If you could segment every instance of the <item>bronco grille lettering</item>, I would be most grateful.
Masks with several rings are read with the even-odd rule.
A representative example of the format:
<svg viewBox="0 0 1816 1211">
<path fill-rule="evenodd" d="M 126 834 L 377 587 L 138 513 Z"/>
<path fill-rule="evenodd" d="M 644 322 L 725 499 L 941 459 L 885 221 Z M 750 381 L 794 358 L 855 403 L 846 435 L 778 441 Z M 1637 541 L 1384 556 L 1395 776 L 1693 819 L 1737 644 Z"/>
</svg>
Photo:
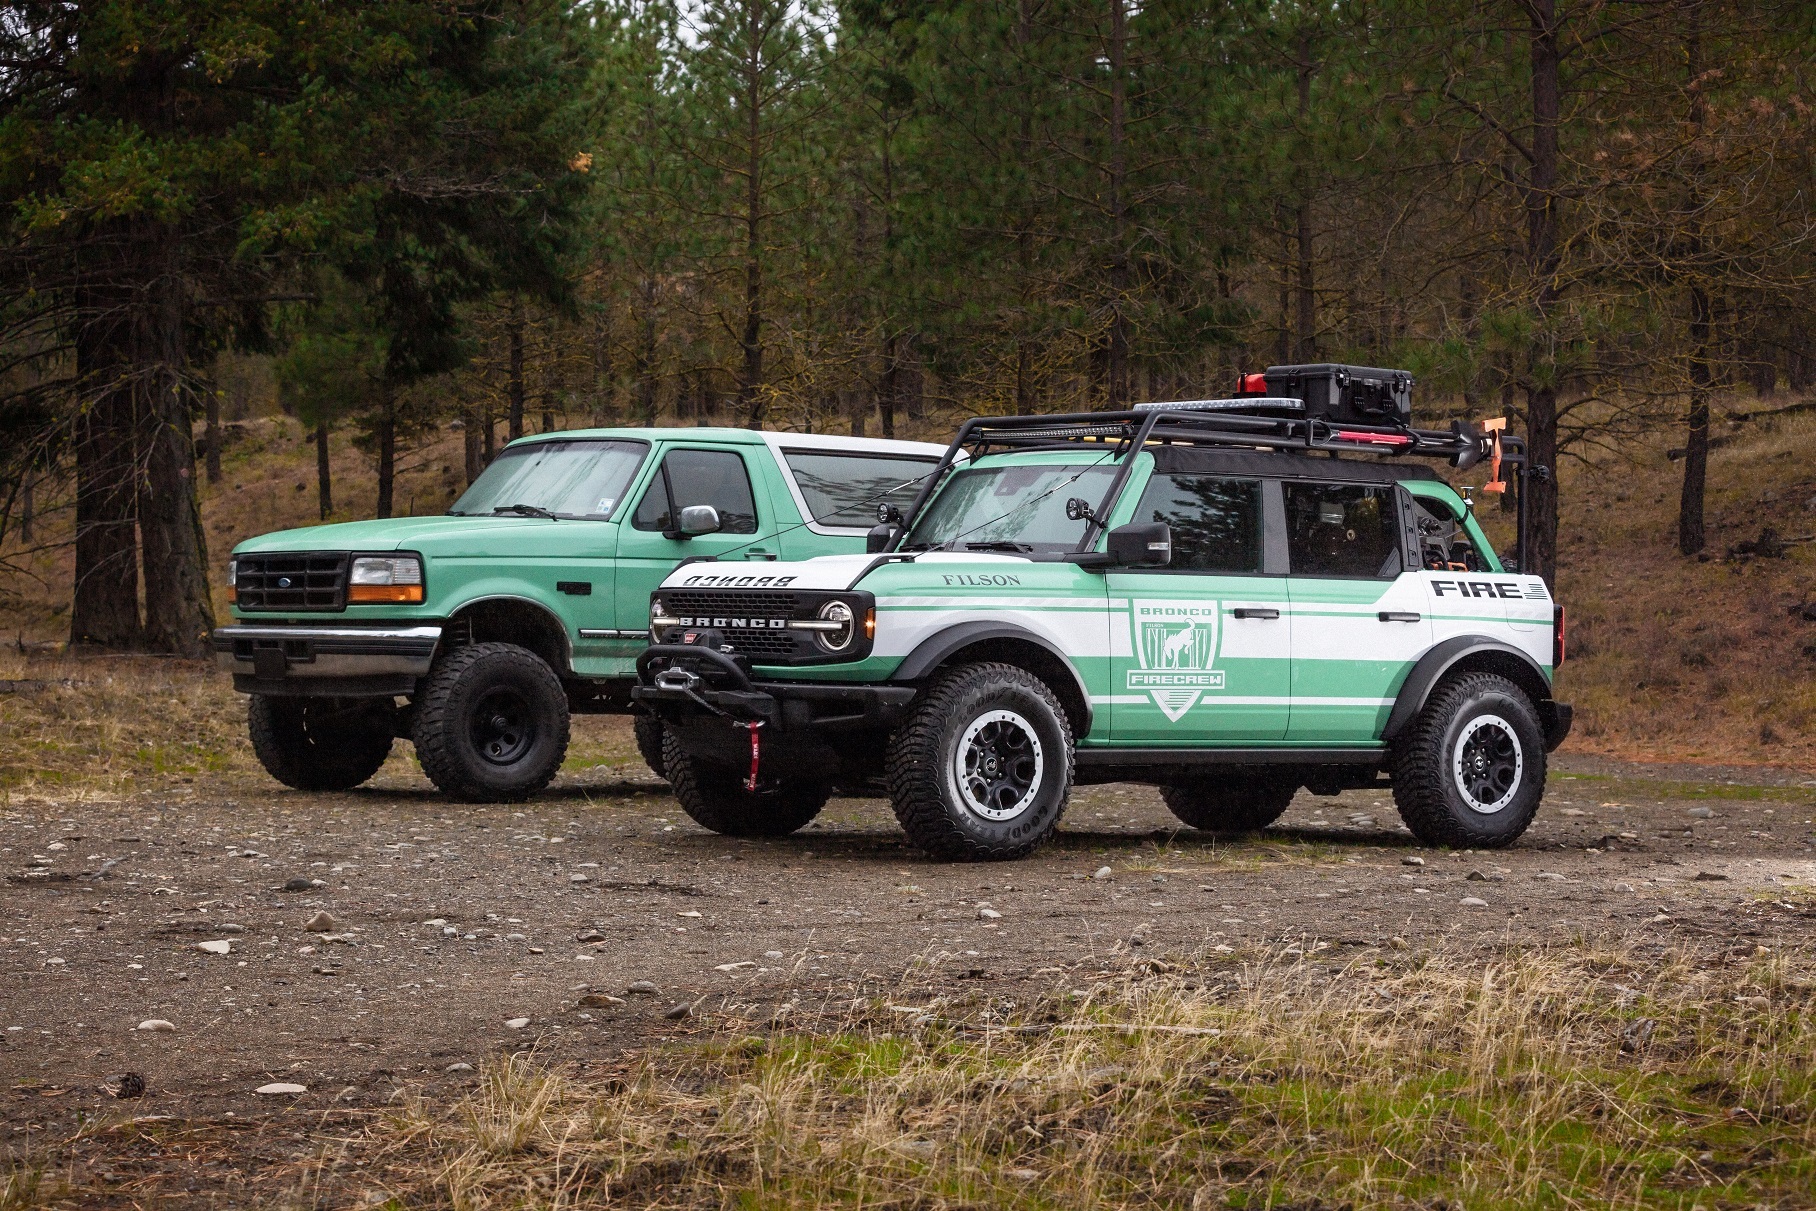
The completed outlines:
<svg viewBox="0 0 1816 1211">
<path fill-rule="evenodd" d="M 682 584 L 689 586 L 728 588 L 777 588 L 789 585 L 797 578 L 792 575 L 777 576 L 769 575 L 702 575 L 689 576 Z"/>
</svg>

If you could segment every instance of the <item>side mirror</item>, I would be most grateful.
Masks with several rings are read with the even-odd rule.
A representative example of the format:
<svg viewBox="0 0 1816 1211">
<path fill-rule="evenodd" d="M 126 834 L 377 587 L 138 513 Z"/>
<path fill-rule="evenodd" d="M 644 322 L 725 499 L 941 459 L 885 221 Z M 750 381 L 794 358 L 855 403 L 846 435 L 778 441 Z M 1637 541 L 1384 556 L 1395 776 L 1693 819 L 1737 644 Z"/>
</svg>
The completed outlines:
<svg viewBox="0 0 1816 1211">
<path fill-rule="evenodd" d="M 722 526 L 722 520 L 716 508 L 709 505 L 691 505 L 681 509 L 679 517 L 678 532 L 683 537 L 690 537 L 718 532 Z"/>
<path fill-rule="evenodd" d="M 869 529 L 866 536 L 866 554 L 876 554 L 884 552 L 897 535 L 898 531 L 896 525 L 881 523 Z"/>
<path fill-rule="evenodd" d="M 1164 522 L 1127 524 L 1110 530 L 1107 535 L 1106 548 L 1108 559 L 1112 565 L 1130 567 L 1163 567 L 1170 564 L 1172 556 L 1172 541 L 1169 527 Z"/>
</svg>

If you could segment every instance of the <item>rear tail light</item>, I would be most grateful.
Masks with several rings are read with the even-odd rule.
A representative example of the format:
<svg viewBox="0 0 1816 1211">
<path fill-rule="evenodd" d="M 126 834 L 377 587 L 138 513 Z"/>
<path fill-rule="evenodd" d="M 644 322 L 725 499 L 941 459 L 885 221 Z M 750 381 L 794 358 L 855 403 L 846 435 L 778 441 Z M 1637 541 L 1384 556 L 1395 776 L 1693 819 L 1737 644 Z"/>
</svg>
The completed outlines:
<svg viewBox="0 0 1816 1211">
<path fill-rule="evenodd" d="M 1566 660 L 1567 640 L 1567 620 L 1565 607 L 1558 605 L 1554 607 L 1553 668 L 1560 666 Z"/>
</svg>

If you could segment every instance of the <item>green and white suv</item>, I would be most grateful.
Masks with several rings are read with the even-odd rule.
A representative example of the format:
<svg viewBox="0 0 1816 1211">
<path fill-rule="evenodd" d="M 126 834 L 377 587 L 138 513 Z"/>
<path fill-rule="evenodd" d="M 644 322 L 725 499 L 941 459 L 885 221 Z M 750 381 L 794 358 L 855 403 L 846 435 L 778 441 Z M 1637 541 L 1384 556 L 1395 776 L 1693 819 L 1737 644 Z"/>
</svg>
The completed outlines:
<svg viewBox="0 0 1816 1211">
<path fill-rule="evenodd" d="M 1398 421 L 1350 424 L 1309 413 L 1302 398 L 1240 398 L 1107 414 L 972 420 L 958 435 L 940 472 L 905 514 L 886 509 L 869 552 L 760 567 L 699 561 L 677 569 L 654 596 L 637 700 L 664 719 L 667 769 L 683 807 L 705 827 L 733 835 L 779 835 L 806 824 L 834 791 L 887 795 L 910 838 L 942 859 L 1021 857 L 1054 831 L 1074 783 L 1153 783 L 1187 826 L 1216 831 L 1256 830 L 1278 818 L 1301 786 L 1321 795 L 1389 781 L 1406 825 L 1428 845 L 1497 847 L 1519 838 L 1540 806 L 1548 754 L 1568 733 L 1571 709 L 1551 696 L 1563 621 L 1543 580 L 1506 567 L 1488 544 L 1467 500 L 1415 457 L 1440 457 L 1462 467 L 1485 457 L 1529 475 L 1519 440 L 1484 430 L 1420 431 Z"/>
<path fill-rule="evenodd" d="M 446 514 L 356 522 L 269 533 L 236 546 L 228 570 L 236 622 L 213 633 L 218 660 L 249 699 L 249 731 L 258 758 L 275 779 L 299 789 L 336 790 L 359 785 L 379 769 L 397 737 L 412 739 L 424 770 L 443 792 L 462 800 L 518 800 L 548 785 L 564 760 L 571 712 L 628 713 L 637 657 L 646 648 L 649 593 L 684 559 L 710 557 L 720 566 L 767 567 L 772 561 L 863 550 L 878 502 L 910 500 L 944 453 L 939 445 L 703 428 L 574 430 L 524 439 L 508 446 Z M 638 746 L 661 773 L 661 730 L 647 715 L 638 719 Z"/>
</svg>

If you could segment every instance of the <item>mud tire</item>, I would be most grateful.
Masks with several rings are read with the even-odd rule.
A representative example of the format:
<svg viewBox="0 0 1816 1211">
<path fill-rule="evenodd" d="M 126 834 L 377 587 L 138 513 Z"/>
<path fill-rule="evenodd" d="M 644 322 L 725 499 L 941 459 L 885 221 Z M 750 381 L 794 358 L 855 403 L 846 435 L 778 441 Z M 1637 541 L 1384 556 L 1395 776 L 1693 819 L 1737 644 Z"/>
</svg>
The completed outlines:
<svg viewBox="0 0 1816 1211">
<path fill-rule="evenodd" d="M 664 733 L 663 762 L 676 798 L 690 818 L 709 831 L 733 837 L 778 837 L 793 833 L 815 819 L 831 795 L 831 785 L 823 781 L 779 780 L 752 792 L 745 790 L 746 772 L 700 760 L 685 751 L 672 731 Z"/>
<path fill-rule="evenodd" d="M 388 758 L 394 737 L 394 708 L 390 700 L 363 698 L 311 698 L 254 694 L 248 700 L 248 730 L 254 751 L 264 769 L 282 784 L 303 791 L 339 791 L 358 786 L 373 776 Z"/>
<path fill-rule="evenodd" d="M 1539 808 L 1548 769 L 1544 733 L 1537 711 L 1525 693 L 1510 680 L 1491 673 L 1466 673 L 1440 684 L 1390 753 L 1394 797 L 1401 817 L 1413 834 L 1426 845 L 1456 848 L 1497 848 L 1509 845 L 1525 832 Z"/>
<path fill-rule="evenodd" d="M 506 643 L 481 643 L 455 649 L 436 664 L 423 685 L 413 736 L 419 760 L 430 779 L 447 797 L 466 802 L 520 802 L 547 787 L 564 761 L 570 734 L 569 702 L 558 677 L 542 659 L 525 648 Z"/>
</svg>

